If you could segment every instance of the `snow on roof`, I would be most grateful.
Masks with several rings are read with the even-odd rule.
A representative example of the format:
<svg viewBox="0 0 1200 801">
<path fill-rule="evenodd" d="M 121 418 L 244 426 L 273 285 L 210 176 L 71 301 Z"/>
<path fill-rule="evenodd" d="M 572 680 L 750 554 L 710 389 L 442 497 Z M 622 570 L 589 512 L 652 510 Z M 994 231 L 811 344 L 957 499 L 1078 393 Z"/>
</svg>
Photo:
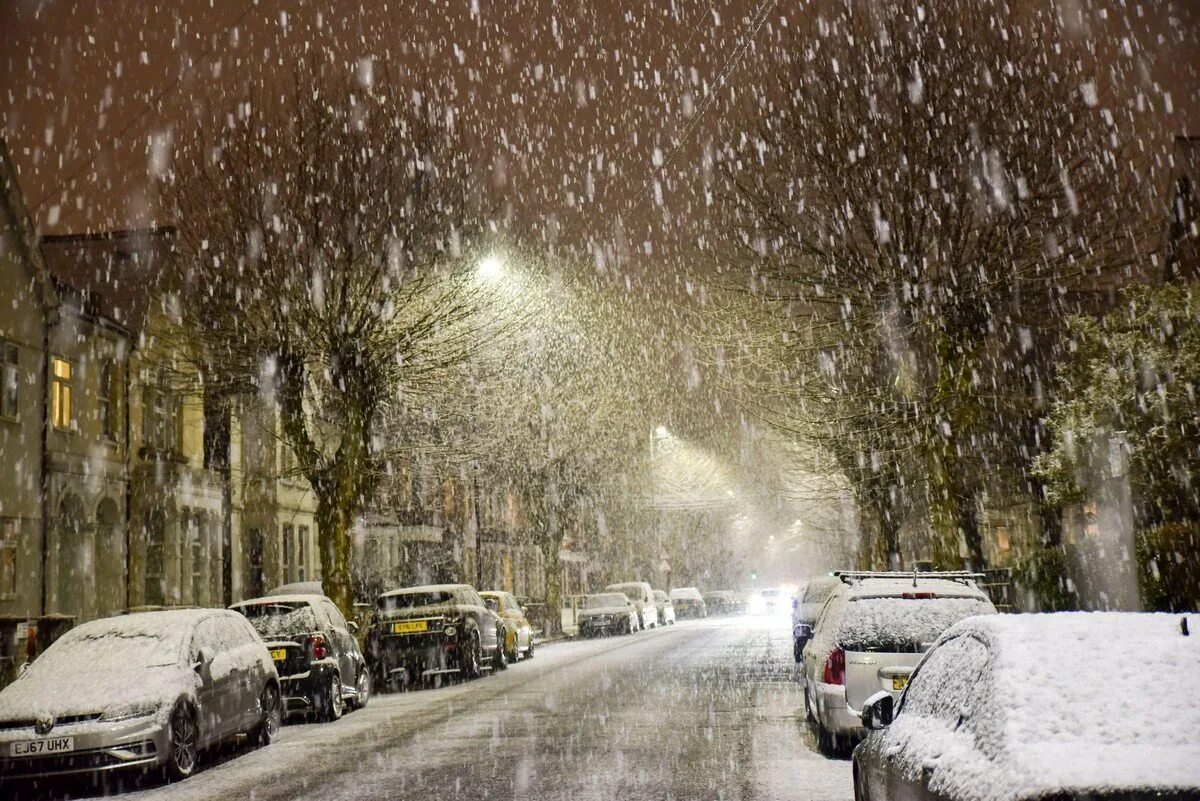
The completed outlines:
<svg viewBox="0 0 1200 801">
<path fill-rule="evenodd" d="M 324 595 L 323 585 L 321 581 L 303 581 L 287 583 L 273 588 L 267 593 L 271 596 L 284 595 Z"/>
<path fill-rule="evenodd" d="M 853 597 L 859 598 L 872 597 L 901 597 L 906 594 L 931 592 L 943 597 L 986 598 L 986 594 L 975 585 L 946 579 L 938 579 L 920 578 L 919 573 L 917 578 L 905 578 L 869 579 L 861 581 L 855 581 L 847 586 L 847 592 Z"/>
<path fill-rule="evenodd" d="M 968 724 L 959 729 L 926 717 L 898 715 L 895 734 L 908 743 L 905 770 L 915 776 L 931 758 L 938 765 L 929 789 L 943 796 L 984 801 L 1011 801 L 1061 792 L 1200 789 L 1200 694 L 1200 615 L 1189 615 L 1190 636 L 1182 636 L 1178 614 L 1084 613 L 977 616 L 950 628 L 944 638 L 969 635 L 987 645 L 987 661 L 964 708 Z"/>
<path fill-rule="evenodd" d="M 403 588 L 392 590 L 383 593 L 378 597 L 386 597 L 407 594 L 438 592 L 451 592 L 464 589 L 473 589 L 470 585 L 464 584 L 440 584 L 436 585 L 426 585 Z"/>
</svg>

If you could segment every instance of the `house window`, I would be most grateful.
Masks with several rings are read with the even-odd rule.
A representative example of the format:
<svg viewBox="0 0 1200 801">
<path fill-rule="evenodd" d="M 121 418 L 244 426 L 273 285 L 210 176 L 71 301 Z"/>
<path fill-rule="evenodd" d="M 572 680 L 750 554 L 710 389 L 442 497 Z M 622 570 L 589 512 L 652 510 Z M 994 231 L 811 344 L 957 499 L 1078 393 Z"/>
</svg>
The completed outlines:
<svg viewBox="0 0 1200 801">
<path fill-rule="evenodd" d="M 61 429 L 72 429 L 73 417 L 73 389 L 72 385 L 73 375 L 73 366 L 69 361 L 55 357 L 52 360 L 51 413 L 51 419 L 54 426 Z"/>
<path fill-rule="evenodd" d="M 994 529 L 995 539 L 997 547 L 1000 552 L 1008 552 L 1011 547 L 1011 541 L 1007 524 L 997 524 Z"/>
<path fill-rule="evenodd" d="M 118 431 L 117 422 L 116 381 L 116 365 L 110 361 L 106 361 L 100 364 L 99 373 L 99 382 L 97 398 L 97 411 L 101 435 L 112 440 L 117 439 Z"/>
<path fill-rule="evenodd" d="M 0 415 L 11 418 L 16 418 L 19 413 L 19 350 L 15 344 L 0 341 L 0 380 L 3 384 L 0 388 Z"/>
<path fill-rule="evenodd" d="M 157 452 L 176 452 L 179 448 L 178 419 L 178 399 L 164 381 L 159 381 L 156 385 L 146 385 L 143 393 L 144 413 L 144 439 Z"/>
<path fill-rule="evenodd" d="M 306 581 L 306 570 L 309 530 L 309 526 L 298 526 L 297 554 L 297 581 Z"/>
<path fill-rule="evenodd" d="M 296 466 L 293 450 L 286 441 L 280 440 L 280 476 L 286 478 L 292 476 Z"/>
<path fill-rule="evenodd" d="M 0 518 L 0 598 L 12 599 L 16 594 L 17 560 L 18 546 L 19 518 Z"/>
<path fill-rule="evenodd" d="M 289 523 L 282 526 L 282 573 L 284 577 L 284 583 L 291 581 L 292 569 L 294 528 Z"/>
<path fill-rule="evenodd" d="M 189 528 L 191 552 L 191 561 L 192 603 L 202 605 L 205 601 L 204 593 L 205 585 L 204 572 L 203 539 L 201 529 L 201 512 L 194 512 L 189 518 Z"/>
</svg>

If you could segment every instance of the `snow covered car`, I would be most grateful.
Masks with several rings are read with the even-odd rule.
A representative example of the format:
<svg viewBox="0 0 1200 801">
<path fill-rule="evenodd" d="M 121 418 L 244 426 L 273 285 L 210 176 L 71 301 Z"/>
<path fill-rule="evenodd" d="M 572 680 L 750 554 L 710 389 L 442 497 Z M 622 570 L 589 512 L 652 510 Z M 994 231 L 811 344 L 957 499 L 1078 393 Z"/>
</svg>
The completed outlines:
<svg viewBox="0 0 1200 801">
<path fill-rule="evenodd" d="M 65 633 L 0 694 L 0 780 L 131 769 L 163 768 L 173 780 L 193 774 L 201 750 L 241 734 L 248 734 L 261 744 L 271 743 L 280 728 L 282 708 L 277 674 L 263 642 L 243 617 L 227 610 L 192 609 L 139 613 L 87 622 Z"/>
<path fill-rule="evenodd" d="M 508 663 L 504 648 L 504 623 L 499 616 L 487 608 L 483 599 L 470 585 L 449 584 L 412 587 L 390 591 L 379 596 L 368 636 L 367 652 L 378 686 L 393 685 L 445 674 L 460 673 L 469 678 L 480 677 L 487 668 L 505 669 Z"/>
<path fill-rule="evenodd" d="M 740 614 L 745 611 L 745 602 L 741 595 L 737 592 L 725 590 L 717 590 L 704 593 L 703 597 L 709 613 L 715 615 Z"/>
<path fill-rule="evenodd" d="M 652 586 L 646 582 L 627 582 L 608 585 L 605 589 L 605 593 L 614 592 L 621 592 L 627 595 L 637 609 L 640 622 L 639 629 L 646 629 L 658 627 L 659 621 Z"/>
<path fill-rule="evenodd" d="M 994 606 L 968 573 L 873 573 L 847 572 L 834 574 L 842 581 L 820 610 L 814 636 L 804 649 L 805 706 L 808 719 L 815 725 L 821 750 L 833 755 L 865 733 L 859 713 L 864 704 L 878 692 L 885 691 L 897 699 L 922 656 L 947 628 L 965 618 L 996 613 Z"/>
<path fill-rule="evenodd" d="M 707 608 L 703 596 L 697 588 L 693 587 L 674 588 L 668 592 L 678 618 L 700 618 L 707 617 Z"/>
<path fill-rule="evenodd" d="M 900 799 L 951 801 L 1127 801 L 1194 801 L 1200 797 L 1200 698 L 1195 689 L 1200 672 L 1200 616 L 1120 613 L 1054 613 L 979 617 L 964 621 L 946 631 L 917 667 L 898 705 L 890 695 L 877 695 L 862 711 L 871 733 L 853 755 L 853 774 L 856 801 Z"/>
<path fill-rule="evenodd" d="M 673 604 L 666 592 L 659 590 L 653 590 L 653 594 L 658 618 L 662 625 L 670 625 L 675 623 L 676 617 L 676 612 Z"/>
<path fill-rule="evenodd" d="M 578 616 L 578 628 L 580 636 L 589 637 L 605 634 L 628 634 L 639 629 L 641 618 L 637 608 L 627 595 L 620 592 L 587 595 L 583 597 Z"/>
<path fill-rule="evenodd" d="M 798 663 L 803 661 L 803 648 L 811 638 L 815 624 L 816 615 L 834 589 L 842 584 L 841 578 L 831 575 L 812 578 L 799 589 L 793 602 L 792 619 L 794 650 L 794 659 Z"/>
<path fill-rule="evenodd" d="M 246 617 L 266 644 L 279 676 L 286 711 L 312 713 L 325 720 L 339 720 L 348 705 L 352 710 L 365 706 L 372 690 L 370 672 L 356 640 L 357 624 L 347 622 L 330 599 L 320 594 L 285 594 L 241 601 L 230 608 Z"/>
<path fill-rule="evenodd" d="M 533 632 L 532 627 L 520 602 L 511 593 L 500 591 L 484 591 L 479 593 L 491 610 L 501 617 L 505 624 L 505 648 L 509 662 L 513 663 L 522 657 L 531 659 L 534 654 Z"/>
</svg>

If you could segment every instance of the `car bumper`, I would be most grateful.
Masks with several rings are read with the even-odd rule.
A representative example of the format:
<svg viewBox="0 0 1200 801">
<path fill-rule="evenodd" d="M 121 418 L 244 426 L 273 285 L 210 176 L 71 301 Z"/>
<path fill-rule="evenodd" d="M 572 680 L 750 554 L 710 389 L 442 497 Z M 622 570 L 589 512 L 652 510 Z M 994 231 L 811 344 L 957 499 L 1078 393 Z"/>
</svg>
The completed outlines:
<svg viewBox="0 0 1200 801">
<path fill-rule="evenodd" d="M 380 645 L 374 661 L 377 671 L 384 680 L 395 674 L 406 672 L 418 673 L 451 672 L 459 669 L 459 652 L 457 640 L 440 633 L 436 634 L 389 637 Z"/>
<path fill-rule="evenodd" d="M 83 726 L 60 726 L 44 737 L 31 730 L 8 730 L 0 741 L 0 782 L 43 777 L 99 773 L 135 768 L 148 769 L 158 767 L 166 761 L 169 749 L 167 722 L 161 715 L 112 724 L 90 723 Z M 55 737 L 72 737 L 74 744 L 74 751 L 59 754 L 15 757 L 9 756 L 13 743 L 27 740 L 48 739 Z"/>
<path fill-rule="evenodd" d="M 316 708 L 317 694 L 329 686 L 329 678 L 334 668 L 333 664 L 316 663 L 303 672 L 280 677 L 280 688 L 286 712 L 291 713 L 311 711 Z"/>
<path fill-rule="evenodd" d="M 624 623 L 629 622 L 616 619 L 601 621 L 586 619 L 580 619 L 578 626 L 581 633 L 586 634 L 593 634 L 615 632 L 623 629 Z"/>
<path fill-rule="evenodd" d="M 842 735 L 863 735 L 866 731 L 858 714 L 847 705 L 844 686 L 816 682 L 816 691 L 817 715 L 823 727 L 832 733 Z"/>
</svg>

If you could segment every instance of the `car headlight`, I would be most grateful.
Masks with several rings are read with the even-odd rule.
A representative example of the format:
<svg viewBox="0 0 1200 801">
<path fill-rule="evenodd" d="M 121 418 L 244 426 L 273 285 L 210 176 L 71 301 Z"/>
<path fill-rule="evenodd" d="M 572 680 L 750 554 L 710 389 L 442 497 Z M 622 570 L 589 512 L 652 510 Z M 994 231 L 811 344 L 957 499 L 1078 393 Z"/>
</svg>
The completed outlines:
<svg viewBox="0 0 1200 801">
<path fill-rule="evenodd" d="M 101 716 L 101 720 L 107 722 L 117 722 L 151 716 L 158 712 L 162 705 L 159 701 L 140 701 L 131 703 L 112 706 L 105 710 Z"/>
</svg>

